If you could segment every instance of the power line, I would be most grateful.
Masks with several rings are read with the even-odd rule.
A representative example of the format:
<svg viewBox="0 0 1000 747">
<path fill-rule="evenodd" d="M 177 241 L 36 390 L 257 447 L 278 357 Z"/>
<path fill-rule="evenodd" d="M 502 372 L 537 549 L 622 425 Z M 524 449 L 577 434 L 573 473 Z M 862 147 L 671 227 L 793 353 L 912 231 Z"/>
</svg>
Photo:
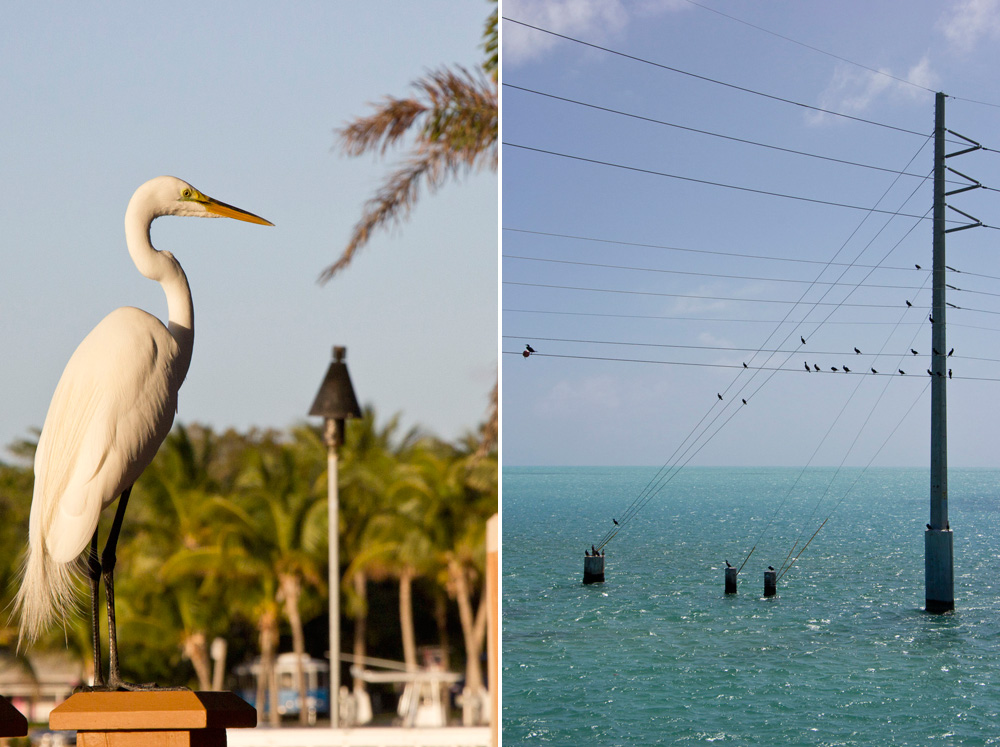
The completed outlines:
<svg viewBox="0 0 1000 747">
<path fill-rule="evenodd" d="M 504 307 L 501 311 L 513 313 L 548 314 L 553 315 L 580 316 L 589 316 L 603 318 L 617 318 L 640 319 L 663 321 L 683 321 L 733 323 L 786 324 L 798 325 L 805 321 L 763 319 L 700 317 L 663 315 L 620 314 L 584 311 L 575 311 L 532 309 L 523 309 Z M 823 324 L 838 325 L 854 325 L 909 326 L 924 325 L 923 321 L 912 322 L 872 321 L 868 320 L 856 321 L 838 321 L 826 320 Z M 1000 328 L 988 327 L 958 323 L 949 320 L 948 326 L 981 331 L 1000 332 Z"/>
<path fill-rule="evenodd" d="M 561 264 L 597 268 L 680 275 L 766 282 L 837 286 L 848 286 L 856 288 L 906 290 L 923 290 L 925 286 L 911 286 L 855 283 L 787 278 L 780 278 L 736 275 L 632 266 L 538 257 L 508 254 L 501 254 L 503 258 L 546 263 Z M 948 285 L 951 290 L 959 292 L 996 297 L 1000 297 L 1000 293 L 959 288 Z M 859 267 L 859 265 L 846 265 L 850 267 Z"/>
<path fill-rule="evenodd" d="M 911 81 L 868 66 L 781 34 L 720 11 L 692 0 L 685 0 L 690 4 L 711 12 L 778 38 L 830 57 L 902 83 L 931 93 L 937 93 L 932 89 L 915 83 Z"/>
<path fill-rule="evenodd" d="M 798 348 L 790 350 L 750 347 L 699 345 L 668 343 L 633 342 L 623 341 L 547 337 L 532 335 L 502 334 L 502 338 L 507 339 L 583 344 L 661 348 L 685 350 L 697 350 L 731 352 L 774 353 L 793 353 L 800 352 Z M 809 349 L 808 356 L 848 356 L 852 361 L 855 356 L 854 351 L 826 351 Z M 1000 359 L 996 359 L 958 355 L 953 359 L 972 360 L 1000 363 Z M 897 354 L 880 352 L 876 353 L 860 354 L 866 358 L 870 359 Z"/>
<path fill-rule="evenodd" d="M 633 247 L 659 249 L 672 251 L 752 259 L 797 263 L 818 264 L 829 266 L 847 266 L 861 268 L 875 268 L 889 270 L 929 272 L 915 267 L 906 267 L 839 262 L 767 255 L 761 255 L 682 247 L 576 235 L 504 226 L 501 230 L 512 232 L 549 237 Z M 979 277 L 1000 281 L 1000 277 L 948 267 L 949 271 L 973 277 Z"/>
<path fill-rule="evenodd" d="M 766 303 L 788 305 L 795 305 L 802 304 L 802 300 L 785 300 L 684 294 L 650 291 L 584 287 L 502 280 L 502 284 L 508 285 L 588 292 L 594 292 L 665 297 L 688 298 L 703 300 L 715 300 L 757 303 Z M 896 308 L 898 305 L 882 304 L 871 304 L 823 302 L 809 302 L 808 306 L 840 306 L 858 308 Z M 983 312 L 987 313 L 1000 313 L 1000 312 Z"/>
<path fill-rule="evenodd" d="M 858 287 L 858 284 L 832 281 L 826 281 L 790 278 L 779 278 L 735 275 L 632 266 L 589 262 L 508 254 L 501 254 L 503 258 L 527 261 L 561 264 L 607 269 L 612 269 L 654 273 L 673 274 L 702 277 L 784 283 Z M 859 287 L 885 289 L 912 290 L 919 290 L 923 286 L 886 285 L 872 284 Z M 999 296 L 1000 294 L 986 294 Z"/>
<path fill-rule="evenodd" d="M 936 94 L 934 90 L 908 80 L 830 52 L 773 31 L 720 11 L 692 0 L 685 0 L 690 4 L 776 37 L 838 60 L 913 87 Z M 996 108 L 1000 108 L 1000 104 L 958 96 L 950 95 L 947 97 L 957 101 L 977 104 Z M 984 149 L 993 152 L 1000 152 L 990 149 Z"/>
<path fill-rule="evenodd" d="M 741 186 L 722 183 L 621 164 L 562 153 L 550 150 L 504 141 L 503 146 L 599 165 L 690 182 L 794 200 L 862 211 L 869 213 L 886 214 L 901 217 L 928 219 L 923 216 L 842 203 Z"/>
<path fill-rule="evenodd" d="M 528 88 L 504 82 L 503 86 L 525 92 L 584 107 L 617 115 L 686 131 L 787 153 L 868 169 L 889 173 L 924 179 L 929 177 L 919 174 L 902 172 L 892 169 L 793 149 L 713 132 L 682 125 L 589 103 Z M 953 180 L 949 183 L 960 183 Z"/>
<path fill-rule="evenodd" d="M 524 309 L 505 307 L 501 311 L 515 313 L 545 314 L 575 316 L 590 316 L 606 318 L 617 318 L 680 321 L 735 323 L 788 324 L 799 325 L 802 321 L 789 320 L 701 317 L 661 315 L 621 314 L 581 311 L 571 311 L 532 309 Z M 826 324 L 843 325 L 895 325 L 897 322 L 865 321 L 827 321 Z M 923 320 L 914 322 L 900 322 L 905 325 L 923 325 Z M 949 322 L 949 326 L 963 326 L 957 325 Z"/>
<path fill-rule="evenodd" d="M 533 358 L 542 358 L 597 361 L 676 366 L 686 367 L 730 369 L 744 371 L 742 364 L 702 363 L 698 362 L 628 358 L 609 356 L 559 354 L 554 353 L 534 352 L 528 357 Z M 760 366 L 755 370 L 770 372 L 800 373 L 805 376 L 810 375 L 880 377 L 888 376 L 915 381 L 919 381 L 929 377 L 919 374 L 903 375 L 887 372 L 872 373 L 852 370 L 848 373 L 823 370 L 806 373 L 800 368 L 779 366 L 769 367 Z M 993 382 L 1000 382 L 1000 378 L 966 376 L 954 375 L 953 380 Z M 518 350 L 502 351 L 504 355 L 523 357 L 523 351 Z"/>
<path fill-rule="evenodd" d="M 588 42 L 505 16 L 503 20 L 585 46 L 614 55 L 697 79 L 795 106 L 827 114 L 908 134 L 926 138 L 927 134 L 826 109 L 729 83 L 683 70 Z"/>
</svg>

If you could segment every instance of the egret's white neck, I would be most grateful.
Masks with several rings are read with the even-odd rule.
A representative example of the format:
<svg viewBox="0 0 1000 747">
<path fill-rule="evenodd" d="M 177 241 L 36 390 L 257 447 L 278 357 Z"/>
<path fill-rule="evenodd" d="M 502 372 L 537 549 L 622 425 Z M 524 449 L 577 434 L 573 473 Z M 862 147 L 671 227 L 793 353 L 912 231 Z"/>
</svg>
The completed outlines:
<svg viewBox="0 0 1000 747">
<path fill-rule="evenodd" d="M 178 261 L 168 252 L 155 250 L 150 239 L 150 228 L 152 221 L 159 215 L 143 205 L 138 192 L 130 202 L 125 214 L 125 226 L 126 242 L 131 257 L 140 274 L 159 283 L 165 292 L 168 308 L 169 330 L 179 347 L 179 355 L 175 363 L 179 386 L 186 375 L 190 362 L 193 348 L 194 326 L 194 313 L 191 292 L 184 272 Z"/>
</svg>

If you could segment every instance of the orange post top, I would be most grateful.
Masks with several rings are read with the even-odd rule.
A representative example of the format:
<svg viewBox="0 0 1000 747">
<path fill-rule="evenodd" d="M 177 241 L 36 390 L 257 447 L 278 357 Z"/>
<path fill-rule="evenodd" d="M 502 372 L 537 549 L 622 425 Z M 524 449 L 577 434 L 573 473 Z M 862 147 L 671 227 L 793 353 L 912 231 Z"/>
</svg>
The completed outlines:
<svg viewBox="0 0 1000 747">
<path fill-rule="evenodd" d="M 151 692 L 92 692 L 74 694 L 50 713 L 50 729 L 57 730 L 98 731 L 181 730 L 247 728 L 256 726 L 256 710 L 232 692 L 155 691 Z"/>
<path fill-rule="evenodd" d="M 28 732 L 28 726 L 26 718 L 4 698 L 0 695 L 0 737 L 15 737 L 26 736 Z"/>
</svg>

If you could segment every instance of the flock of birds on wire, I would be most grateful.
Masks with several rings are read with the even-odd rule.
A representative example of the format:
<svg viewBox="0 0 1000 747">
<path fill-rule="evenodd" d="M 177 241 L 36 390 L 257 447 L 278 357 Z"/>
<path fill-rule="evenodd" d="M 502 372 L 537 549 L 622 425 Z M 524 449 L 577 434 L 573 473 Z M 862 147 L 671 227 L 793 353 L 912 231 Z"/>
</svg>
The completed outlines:
<svg viewBox="0 0 1000 747">
<path fill-rule="evenodd" d="M 806 361 L 803 368 L 808 372 L 821 372 L 821 367 L 815 363 L 811 365 Z M 851 373 L 852 369 L 846 365 L 840 367 L 834 366 L 829 367 L 831 372 L 840 372 Z M 530 344 L 526 344 L 522 356 L 526 358 L 537 352 Z M 927 375 L 932 376 L 944 377 L 944 374 L 927 369 Z M 862 355 L 862 351 L 856 345 L 853 349 L 856 355 Z M 947 372 L 948 379 L 953 379 L 953 371 L 950 367 Z M 911 348 L 910 353 L 914 356 L 920 355 L 919 351 Z M 932 348 L 932 355 L 937 356 L 942 356 L 938 350 Z M 951 357 L 954 353 L 954 348 L 951 348 L 945 357 Z M 722 393 L 717 393 L 718 401 L 725 401 Z M 801 345 L 806 345 L 806 340 L 804 336 L 800 336 Z M 870 366 L 871 373 L 877 375 L 879 371 Z M 901 375 L 906 375 L 906 371 L 900 368 L 897 372 Z M 744 369 L 749 369 L 749 365 L 744 361 L 742 365 Z M 748 405 L 747 399 L 741 398 L 742 404 Z M 906 303 L 908 307 L 912 307 L 912 303 L 908 299 Z M 928 320 L 933 324 L 933 317 L 929 315 Z M 915 266 L 920 270 L 920 265 Z"/>
</svg>

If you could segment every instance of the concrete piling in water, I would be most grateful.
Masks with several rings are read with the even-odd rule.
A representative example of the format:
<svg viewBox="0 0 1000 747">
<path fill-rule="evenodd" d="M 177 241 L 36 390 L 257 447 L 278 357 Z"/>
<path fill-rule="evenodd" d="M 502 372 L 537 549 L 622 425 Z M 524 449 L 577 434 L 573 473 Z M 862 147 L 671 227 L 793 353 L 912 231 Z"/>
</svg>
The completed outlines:
<svg viewBox="0 0 1000 747">
<path fill-rule="evenodd" d="M 776 596 L 776 590 L 777 572 L 774 570 L 766 570 L 764 573 L 764 596 L 767 597 Z"/>
<path fill-rule="evenodd" d="M 587 584 L 600 582 L 604 582 L 605 578 L 604 573 L 604 557 L 600 555 L 590 556 L 585 556 L 583 584 Z"/>
<path fill-rule="evenodd" d="M 945 529 L 926 529 L 925 534 L 925 563 L 926 611 L 932 613 L 942 613 L 954 610 L 953 580 L 954 576 L 953 543 L 953 534 L 949 527 Z"/>
<path fill-rule="evenodd" d="M 737 583 L 738 569 L 734 567 L 727 567 L 725 570 L 725 594 L 737 594 Z"/>
</svg>

